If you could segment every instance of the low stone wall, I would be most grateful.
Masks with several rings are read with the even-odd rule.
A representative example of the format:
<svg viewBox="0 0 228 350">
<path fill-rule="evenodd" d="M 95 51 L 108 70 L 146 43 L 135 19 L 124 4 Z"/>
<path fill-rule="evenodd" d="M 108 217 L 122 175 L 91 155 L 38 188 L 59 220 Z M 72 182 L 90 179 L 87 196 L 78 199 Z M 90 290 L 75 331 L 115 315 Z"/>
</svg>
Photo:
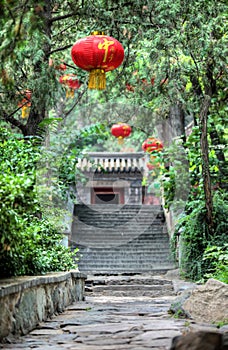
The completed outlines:
<svg viewBox="0 0 228 350">
<path fill-rule="evenodd" d="M 65 307 L 76 301 L 83 301 L 86 275 L 77 271 L 72 271 L 68 272 L 54 273 L 39 276 L 27 276 L 4 279 L 0 280 L 0 341 L 10 335 L 24 335 L 33 329 L 41 322 L 46 320 L 56 314 L 63 312 Z"/>
</svg>

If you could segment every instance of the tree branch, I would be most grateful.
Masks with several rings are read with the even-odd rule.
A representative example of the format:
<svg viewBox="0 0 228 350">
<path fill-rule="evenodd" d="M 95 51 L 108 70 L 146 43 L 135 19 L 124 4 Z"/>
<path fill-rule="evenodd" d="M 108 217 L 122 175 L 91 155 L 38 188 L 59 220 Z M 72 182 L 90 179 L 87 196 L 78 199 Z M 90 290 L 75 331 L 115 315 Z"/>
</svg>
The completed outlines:
<svg viewBox="0 0 228 350">
<path fill-rule="evenodd" d="M 85 91 L 82 91 L 77 100 L 69 110 L 64 114 L 64 118 L 66 118 L 73 110 L 79 102 L 87 90 L 87 86 L 84 90 Z"/>
<path fill-rule="evenodd" d="M 49 23 L 52 24 L 57 21 L 60 21 L 67 18 L 70 18 L 78 14 L 77 12 L 73 12 L 73 13 L 60 16 L 54 17 L 50 19 L 49 18 Z"/>
<path fill-rule="evenodd" d="M 78 23 L 79 23 L 80 19 L 75 23 L 71 24 L 63 29 L 59 32 L 57 34 L 53 34 L 52 36 L 53 40 L 55 37 L 59 38 L 61 34 L 62 35 L 65 31 L 66 33 L 71 27 L 75 27 L 73 28 L 77 27 Z"/>
<path fill-rule="evenodd" d="M 19 128 L 22 132 L 23 134 L 25 130 L 25 125 L 15 118 L 13 116 L 17 111 L 21 109 L 21 107 L 18 108 L 10 114 L 8 116 L 3 110 L 2 115 L 4 120 Z"/>
<path fill-rule="evenodd" d="M 49 52 L 49 55 L 53 54 L 53 53 L 65 50 L 73 46 L 71 45 L 73 44 L 68 44 L 70 45 L 67 45 L 63 47 L 55 49 Z"/>
</svg>

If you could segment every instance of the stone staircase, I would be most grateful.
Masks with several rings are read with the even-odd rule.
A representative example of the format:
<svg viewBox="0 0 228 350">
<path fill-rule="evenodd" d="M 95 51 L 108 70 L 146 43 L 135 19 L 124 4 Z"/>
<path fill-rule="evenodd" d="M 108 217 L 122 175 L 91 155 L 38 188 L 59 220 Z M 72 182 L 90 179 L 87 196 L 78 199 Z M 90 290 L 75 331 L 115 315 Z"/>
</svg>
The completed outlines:
<svg viewBox="0 0 228 350">
<path fill-rule="evenodd" d="M 81 272 L 96 274 L 141 273 L 145 272 L 162 273 L 175 267 L 170 255 L 169 239 L 161 206 L 133 205 L 92 205 L 88 206 L 80 204 L 75 206 L 74 217 L 72 228 L 72 246 L 79 248 L 79 258 L 78 265 Z"/>
</svg>

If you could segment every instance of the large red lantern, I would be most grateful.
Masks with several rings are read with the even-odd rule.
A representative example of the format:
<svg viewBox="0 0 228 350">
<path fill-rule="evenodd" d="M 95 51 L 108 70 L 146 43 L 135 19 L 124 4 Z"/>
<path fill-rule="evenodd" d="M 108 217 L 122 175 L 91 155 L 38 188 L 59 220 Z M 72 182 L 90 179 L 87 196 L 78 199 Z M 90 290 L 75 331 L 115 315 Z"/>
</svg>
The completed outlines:
<svg viewBox="0 0 228 350">
<path fill-rule="evenodd" d="M 74 96 L 74 91 L 75 89 L 79 89 L 81 85 L 80 81 L 77 79 L 76 75 L 72 74 L 65 74 L 59 78 L 59 82 L 67 87 L 66 94 L 66 98 L 70 98 L 69 97 L 73 98 Z"/>
<path fill-rule="evenodd" d="M 72 59 L 75 64 L 80 68 L 90 72 L 89 78 L 88 89 L 105 89 L 106 84 L 106 80 L 105 73 L 113 70 L 120 66 L 124 58 L 124 50 L 120 42 L 113 38 L 105 35 L 101 32 L 92 32 L 91 35 L 81 39 L 76 42 L 73 46 L 71 52 Z"/>
<path fill-rule="evenodd" d="M 161 141 L 154 137 L 149 137 L 143 142 L 142 147 L 143 151 L 149 153 L 153 152 L 154 151 L 158 151 L 156 152 L 162 151 L 163 147 L 163 143 Z"/>
<path fill-rule="evenodd" d="M 112 135 L 116 137 L 118 139 L 118 143 L 121 144 L 123 143 L 124 138 L 128 137 L 131 133 L 132 129 L 131 128 L 128 124 L 124 123 L 117 123 L 119 124 L 114 124 L 111 129 L 111 131 Z"/>
<path fill-rule="evenodd" d="M 21 117 L 24 119 L 28 117 L 29 115 L 29 109 L 31 105 L 31 101 L 32 93 L 30 90 L 26 90 L 22 92 L 23 98 L 18 104 L 18 107 L 20 107 L 22 111 Z"/>
</svg>

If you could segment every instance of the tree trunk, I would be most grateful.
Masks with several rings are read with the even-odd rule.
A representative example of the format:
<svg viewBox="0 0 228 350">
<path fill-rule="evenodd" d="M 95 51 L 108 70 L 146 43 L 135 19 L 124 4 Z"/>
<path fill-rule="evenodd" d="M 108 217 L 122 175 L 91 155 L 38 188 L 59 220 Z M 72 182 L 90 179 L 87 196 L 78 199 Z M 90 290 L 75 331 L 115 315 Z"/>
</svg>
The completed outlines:
<svg viewBox="0 0 228 350">
<path fill-rule="evenodd" d="M 212 144 L 215 148 L 215 154 L 218 160 L 218 166 L 219 170 L 218 177 L 218 184 L 220 188 L 226 187 L 225 186 L 228 172 L 227 171 L 227 162 L 225 157 L 224 152 L 222 148 L 220 148 L 221 143 L 220 140 L 219 135 L 216 129 L 214 122 L 212 122 L 211 125 L 213 129 L 210 133 L 210 136 Z"/>
<path fill-rule="evenodd" d="M 185 118 L 184 114 L 183 109 L 180 103 L 177 103 L 177 104 L 170 107 L 169 118 L 170 124 L 175 137 L 180 136 L 183 138 L 183 141 L 186 141 L 185 134 Z"/>
<path fill-rule="evenodd" d="M 199 119 L 200 117 L 200 130 L 201 134 L 200 139 L 201 152 L 202 162 L 202 168 L 203 182 L 205 198 L 206 214 L 206 220 L 208 227 L 208 235 L 213 235 L 213 205 L 211 187 L 211 182 L 209 166 L 208 144 L 207 133 L 207 117 L 210 105 L 211 99 L 207 94 L 204 98 L 201 108 L 200 114 Z"/>
<path fill-rule="evenodd" d="M 48 0 L 44 0 L 43 12 L 41 12 L 41 17 L 43 25 L 43 30 L 46 36 L 43 42 L 43 46 L 44 58 L 37 62 L 34 67 L 34 79 L 39 78 L 42 71 L 42 67 L 43 67 L 45 63 L 48 70 L 48 65 L 49 57 L 51 50 L 51 15 L 52 17 L 51 10 L 51 2 Z M 39 103 L 34 107 L 32 103 L 30 114 L 26 124 L 23 132 L 24 136 L 37 135 L 41 135 L 44 131 L 39 128 L 39 125 L 48 114 L 47 105 L 46 107 L 45 95 L 49 92 L 45 91 L 44 94 L 44 98 L 39 97 Z M 39 87 L 37 84 L 37 90 Z"/>
</svg>

